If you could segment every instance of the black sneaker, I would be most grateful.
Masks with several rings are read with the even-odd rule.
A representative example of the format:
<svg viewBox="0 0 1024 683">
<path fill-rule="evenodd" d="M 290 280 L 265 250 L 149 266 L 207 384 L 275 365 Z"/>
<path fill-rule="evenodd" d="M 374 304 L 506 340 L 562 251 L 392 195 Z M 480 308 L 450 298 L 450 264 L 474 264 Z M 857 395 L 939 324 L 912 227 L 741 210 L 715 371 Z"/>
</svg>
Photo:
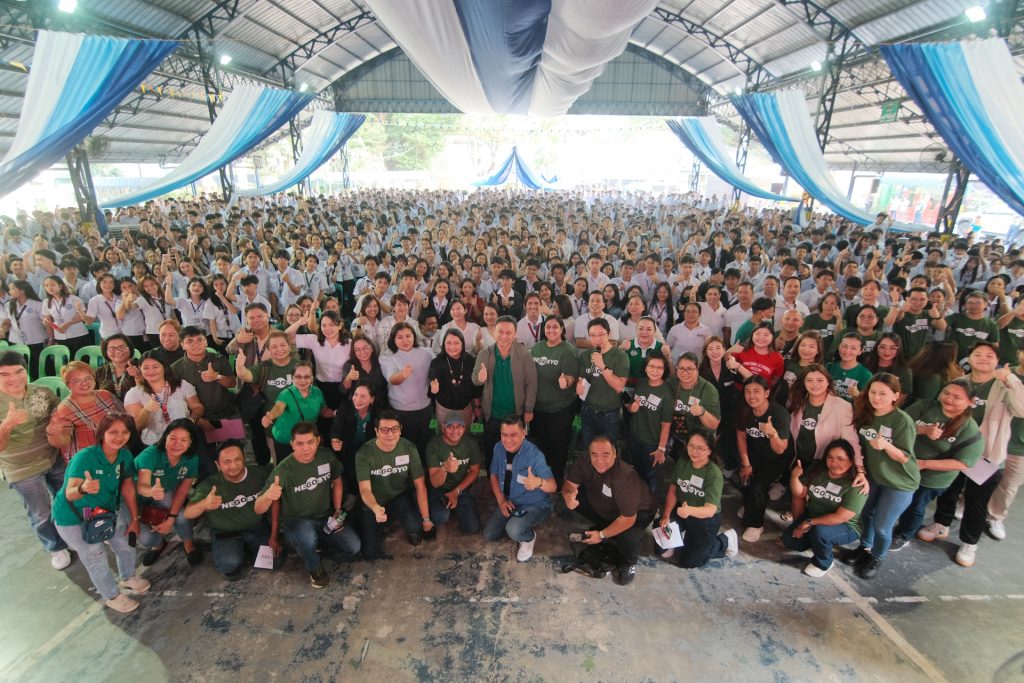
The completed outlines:
<svg viewBox="0 0 1024 683">
<path fill-rule="evenodd" d="M 322 566 L 321 566 L 310 573 L 310 579 L 311 585 L 315 588 L 325 588 L 330 584 L 331 578 Z"/>
<path fill-rule="evenodd" d="M 855 571 L 858 576 L 863 579 L 868 580 L 874 577 L 877 573 L 883 560 L 881 560 L 869 554 L 867 559 L 863 563 L 859 565 Z"/>
<path fill-rule="evenodd" d="M 240 580 L 242 576 L 242 571 L 240 567 L 234 570 L 223 575 L 226 580 L 230 582 L 234 582 Z"/>
<path fill-rule="evenodd" d="M 618 567 L 615 576 L 618 585 L 625 586 L 632 583 L 636 575 L 636 567 L 635 563 L 630 565 L 625 565 Z"/>
<path fill-rule="evenodd" d="M 891 543 L 889 549 L 890 552 L 897 552 L 908 546 L 910 542 L 910 540 L 901 535 L 897 534 L 892 537 Z"/>
<path fill-rule="evenodd" d="M 156 563 L 162 553 L 166 547 L 166 542 L 155 548 L 150 549 L 143 554 L 141 562 L 143 566 L 151 566 Z"/>
<path fill-rule="evenodd" d="M 185 550 L 186 555 L 188 564 L 193 567 L 197 566 L 201 564 L 204 556 L 202 551 L 198 548 L 196 548 L 190 552 Z"/>
<path fill-rule="evenodd" d="M 864 546 L 859 546 L 857 549 L 844 553 L 840 559 L 843 564 L 856 567 L 863 563 L 870 555 L 869 551 Z"/>
<path fill-rule="evenodd" d="M 561 565 L 561 573 L 569 573 L 574 572 L 579 573 L 590 578 L 603 579 L 607 574 L 607 572 L 594 570 L 589 564 L 578 562 L 572 562 Z"/>
</svg>

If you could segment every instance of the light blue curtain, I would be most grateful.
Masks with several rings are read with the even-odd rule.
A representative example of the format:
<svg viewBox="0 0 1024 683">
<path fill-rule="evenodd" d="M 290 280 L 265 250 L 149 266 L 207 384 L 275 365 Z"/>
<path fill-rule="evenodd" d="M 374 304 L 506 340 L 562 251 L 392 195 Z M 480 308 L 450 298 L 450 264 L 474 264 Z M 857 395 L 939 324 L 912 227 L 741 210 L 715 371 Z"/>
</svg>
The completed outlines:
<svg viewBox="0 0 1024 683">
<path fill-rule="evenodd" d="M 10 149 L 0 166 L 0 196 L 6 195 L 61 159 L 87 136 L 179 43 L 173 41 L 121 39 L 46 31 L 39 31 L 24 97 L 18 131 Z"/>
<path fill-rule="evenodd" d="M 514 169 L 520 182 L 528 188 L 533 190 L 544 189 L 551 189 L 550 184 L 558 179 L 555 175 L 550 182 L 532 171 L 518 153 L 517 148 L 515 146 L 509 156 L 492 176 L 486 179 L 472 183 L 476 187 L 501 185 L 508 181 L 511 171 Z"/>
</svg>

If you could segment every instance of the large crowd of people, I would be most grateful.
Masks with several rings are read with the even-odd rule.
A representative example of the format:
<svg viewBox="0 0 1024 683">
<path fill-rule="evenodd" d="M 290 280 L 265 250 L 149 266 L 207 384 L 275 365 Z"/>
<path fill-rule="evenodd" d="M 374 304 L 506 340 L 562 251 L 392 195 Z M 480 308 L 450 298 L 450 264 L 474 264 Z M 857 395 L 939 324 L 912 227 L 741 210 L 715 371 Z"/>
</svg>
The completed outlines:
<svg viewBox="0 0 1024 683">
<path fill-rule="evenodd" d="M 760 541 L 767 522 L 781 526 L 780 546 L 808 557 L 803 573 L 819 578 L 832 568 L 835 554 L 865 580 L 879 573 L 889 552 L 949 537 L 959 516 L 957 563 L 973 566 L 983 536 L 1005 539 L 1007 515 L 1024 473 L 1024 261 L 1019 250 L 992 238 L 898 232 L 882 214 L 868 227 L 829 216 L 739 205 L 717 197 L 596 191 L 551 192 L 359 190 L 337 196 L 159 200 L 109 213 L 105 235 L 71 209 L 3 217 L 0 271 L 6 282 L 0 318 L 0 469 L 57 570 L 69 566 L 74 552 L 111 610 L 131 612 L 150 585 L 135 568 L 156 563 L 176 537 L 189 565 L 199 565 L 208 546 L 217 572 L 237 581 L 263 545 L 277 558 L 297 554 L 314 588 L 330 584 L 328 562 L 385 557 L 392 529 L 416 546 L 448 525 L 491 542 L 514 541 L 516 560 L 527 563 L 550 515 L 572 517 L 583 531 L 566 542 L 570 570 L 632 582 L 646 535 L 683 539 L 656 550 L 666 562 L 695 569 Z M 723 529 L 722 501 L 726 485 L 743 493 L 738 528 Z"/>
</svg>

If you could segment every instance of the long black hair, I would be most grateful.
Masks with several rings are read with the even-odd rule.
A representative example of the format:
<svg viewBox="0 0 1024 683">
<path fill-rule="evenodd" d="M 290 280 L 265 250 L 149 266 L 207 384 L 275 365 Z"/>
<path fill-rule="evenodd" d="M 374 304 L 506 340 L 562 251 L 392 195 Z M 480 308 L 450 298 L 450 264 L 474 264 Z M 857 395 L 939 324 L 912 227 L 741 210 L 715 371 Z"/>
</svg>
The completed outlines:
<svg viewBox="0 0 1024 683">
<path fill-rule="evenodd" d="M 40 300 L 32 285 L 27 280 L 16 280 L 9 284 L 14 287 L 22 291 L 28 300 L 40 301 Z M 17 303 L 12 297 L 8 304 L 8 306 L 10 315 L 17 316 Z"/>
</svg>

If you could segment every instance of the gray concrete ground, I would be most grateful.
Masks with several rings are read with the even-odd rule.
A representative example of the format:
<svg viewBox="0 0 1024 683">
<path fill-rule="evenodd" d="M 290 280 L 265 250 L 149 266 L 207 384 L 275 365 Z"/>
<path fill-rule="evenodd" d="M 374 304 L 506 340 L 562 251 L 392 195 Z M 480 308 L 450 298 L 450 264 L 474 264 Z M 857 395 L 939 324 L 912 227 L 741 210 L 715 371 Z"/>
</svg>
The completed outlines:
<svg viewBox="0 0 1024 683">
<path fill-rule="evenodd" d="M 1014 510 L 1006 542 L 983 540 L 973 570 L 953 564 L 954 543 L 914 544 L 891 557 L 876 580 L 865 583 L 839 564 L 826 578 L 811 581 L 800 572 L 804 560 L 781 552 L 768 532 L 758 545 L 742 544 L 741 556 L 697 570 L 681 570 L 654 558 L 649 548 L 632 587 L 556 571 L 567 555 L 569 523 L 555 516 L 542 528 L 533 562 L 516 564 L 512 545 L 462 537 L 452 522 L 435 541 L 412 549 L 398 531 L 385 541 L 393 560 L 328 565 L 335 581 L 324 591 L 311 588 L 294 555 L 278 572 L 255 570 L 238 583 L 225 583 L 208 563 L 192 570 L 177 546 L 145 573 L 154 585 L 137 612 L 123 617 L 101 607 L 80 563 L 56 573 L 30 531 L 14 492 L 0 491 L 0 520 L 7 531 L 1 561 L 0 680 L 7 681 L 418 681 L 951 681 L 1023 681 L 1024 673 L 1024 577 L 1020 561 L 1024 540 L 1024 510 Z M 732 492 L 725 502 L 726 526 L 737 523 L 738 497 Z"/>
</svg>

